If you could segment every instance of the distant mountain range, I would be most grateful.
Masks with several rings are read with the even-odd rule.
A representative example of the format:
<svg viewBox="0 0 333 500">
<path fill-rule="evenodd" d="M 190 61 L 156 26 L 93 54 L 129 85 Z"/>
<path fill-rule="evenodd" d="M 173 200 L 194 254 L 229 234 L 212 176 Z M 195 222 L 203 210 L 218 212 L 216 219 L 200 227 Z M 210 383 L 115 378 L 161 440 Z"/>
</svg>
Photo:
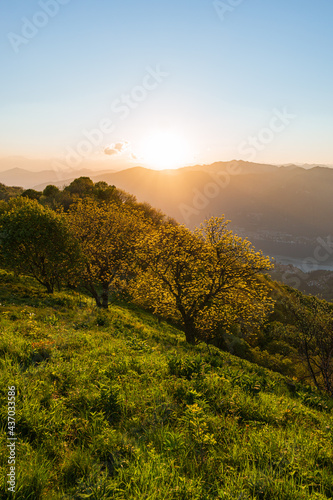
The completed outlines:
<svg viewBox="0 0 333 500">
<path fill-rule="evenodd" d="M 132 166 L 134 164 L 117 159 L 85 160 L 83 159 L 77 168 L 72 168 L 64 163 L 61 159 L 33 159 L 17 156 L 0 158 L 0 182 L 7 185 L 17 185 L 26 189 L 41 184 L 50 183 L 60 185 L 67 184 L 70 180 L 82 175 L 88 175 L 86 176 L 101 174 L 104 172 L 109 172 L 119 171 Z"/>
<path fill-rule="evenodd" d="M 81 176 L 88 176 L 95 182 L 103 180 L 135 195 L 139 201 L 145 201 L 192 228 L 208 217 L 224 214 L 231 221 L 231 228 L 243 237 L 247 236 L 256 247 L 271 255 L 289 256 L 298 259 L 321 259 L 320 265 L 333 265 L 333 169 L 323 166 L 304 166 L 288 165 L 279 167 L 274 165 L 252 163 L 234 160 L 229 162 L 219 162 L 209 165 L 197 165 L 176 170 L 159 171 L 136 167 L 115 172 L 86 169 L 70 172 L 70 178 L 64 179 L 65 174 L 48 170 L 35 172 L 14 168 L 0 173 L 0 182 L 9 185 L 18 185 L 41 190 L 48 184 L 55 184 L 62 187 L 75 178 Z"/>
<path fill-rule="evenodd" d="M 106 171 L 96 171 L 89 169 L 84 169 L 72 171 L 43 170 L 38 172 L 30 171 L 20 168 L 13 168 L 0 173 L 0 182 L 8 186 L 20 186 L 26 189 L 31 188 L 38 190 L 42 190 L 49 184 L 53 184 L 62 187 L 68 184 L 77 177 L 86 176 L 93 178 L 103 175 Z M 112 174 L 113 171 L 109 170 L 106 174 Z"/>
</svg>

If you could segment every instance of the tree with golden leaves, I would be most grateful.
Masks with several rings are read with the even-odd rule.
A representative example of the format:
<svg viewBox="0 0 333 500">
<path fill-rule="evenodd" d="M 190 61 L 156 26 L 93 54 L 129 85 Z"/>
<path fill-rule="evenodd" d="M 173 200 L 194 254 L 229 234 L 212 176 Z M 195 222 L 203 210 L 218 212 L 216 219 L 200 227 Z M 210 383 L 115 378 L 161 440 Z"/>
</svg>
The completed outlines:
<svg viewBox="0 0 333 500">
<path fill-rule="evenodd" d="M 268 287 L 262 274 L 272 267 L 270 260 L 261 253 L 255 251 L 250 242 L 235 235 L 227 228 L 228 222 L 223 217 L 210 219 L 193 232 L 183 226 L 165 225 L 151 231 L 143 237 L 138 255 L 143 271 L 139 274 L 134 292 L 137 302 L 153 308 L 155 312 L 180 321 L 184 329 L 186 340 L 193 344 L 200 340 L 211 341 L 220 328 L 227 330 L 236 324 L 249 325 L 260 324 L 266 316 L 272 304 Z"/>
<path fill-rule="evenodd" d="M 126 206 L 86 199 L 79 201 L 70 207 L 68 218 L 72 235 L 79 244 L 81 249 L 81 261 L 80 280 L 85 289 L 93 296 L 98 307 L 108 308 L 110 292 L 116 294 L 122 290 L 133 271 L 134 261 L 134 247 L 140 231 L 140 219 L 136 214 L 134 209 Z"/>
</svg>

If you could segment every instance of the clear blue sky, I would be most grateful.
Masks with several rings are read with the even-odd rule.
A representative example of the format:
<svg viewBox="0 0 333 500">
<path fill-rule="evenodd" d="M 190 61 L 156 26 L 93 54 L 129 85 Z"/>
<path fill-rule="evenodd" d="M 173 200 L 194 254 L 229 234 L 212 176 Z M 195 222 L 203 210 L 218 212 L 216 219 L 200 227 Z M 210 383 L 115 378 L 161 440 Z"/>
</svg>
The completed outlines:
<svg viewBox="0 0 333 500">
<path fill-rule="evenodd" d="M 223 0 L 216 2 L 209 0 L 38 0 L 12 0 L 1 7 L 0 26 L 0 52 L 2 64 L 0 130 L 0 156 L 17 155 L 32 157 L 64 157 L 73 151 L 80 155 L 103 158 L 109 161 L 132 156 L 132 162 L 157 161 L 158 154 L 171 162 L 204 163 L 235 158 L 274 163 L 333 163 L 332 144 L 333 118 L 333 96 L 332 92 L 333 0 Z M 89 137 L 90 145 L 85 144 L 84 130 L 90 132 L 102 125 L 105 129 Z M 102 152 L 107 146 L 112 154 L 106 155 Z M 159 66 L 160 76 L 153 76 Z"/>
</svg>

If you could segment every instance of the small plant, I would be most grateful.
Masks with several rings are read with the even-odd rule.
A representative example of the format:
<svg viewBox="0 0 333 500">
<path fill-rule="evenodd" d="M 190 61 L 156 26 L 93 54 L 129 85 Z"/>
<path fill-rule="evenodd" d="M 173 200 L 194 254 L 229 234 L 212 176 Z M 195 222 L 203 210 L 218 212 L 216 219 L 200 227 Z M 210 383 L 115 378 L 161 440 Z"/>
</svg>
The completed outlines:
<svg viewBox="0 0 333 500">
<path fill-rule="evenodd" d="M 33 354 L 32 361 L 38 363 L 48 359 L 51 357 L 52 348 L 54 344 L 54 342 L 50 340 L 44 340 L 40 341 L 32 342 L 31 346 L 33 350 Z"/>
<path fill-rule="evenodd" d="M 44 319 L 44 323 L 51 326 L 56 326 L 58 324 L 59 320 L 59 319 L 54 313 L 53 315 L 47 316 Z"/>
<path fill-rule="evenodd" d="M 106 312 L 102 311 L 99 311 L 96 317 L 96 324 L 100 327 L 107 327 L 110 325 L 110 321 Z"/>
<path fill-rule="evenodd" d="M 174 356 L 168 359 L 168 365 L 170 374 L 174 375 L 178 377 L 184 377 L 189 380 L 193 377 L 200 376 L 203 372 L 204 367 L 204 363 L 200 357 L 192 358 L 194 359 L 188 358 L 182 358 L 178 356 Z"/>
<path fill-rule="evenodd" d="M 152 350 L 148 343 L 145 341 L 134 337 L 126 341 L 126 345 L 130 347 L 132 349 L 136 351 L 145 352 L 151 352 Z"/>
<path fill-rule="evenodd" d="M 203 409 L 196 402 L 192 405 L 187 405 L 186 411 L 181 419 L 187 431 L 194 446 L 195 451 L 200 458 L 200 462 L 203 462 L 210 448 L 215 446 L 217 442 L 213 434 L 209 430 L 206 416 Z"/>
</svg>

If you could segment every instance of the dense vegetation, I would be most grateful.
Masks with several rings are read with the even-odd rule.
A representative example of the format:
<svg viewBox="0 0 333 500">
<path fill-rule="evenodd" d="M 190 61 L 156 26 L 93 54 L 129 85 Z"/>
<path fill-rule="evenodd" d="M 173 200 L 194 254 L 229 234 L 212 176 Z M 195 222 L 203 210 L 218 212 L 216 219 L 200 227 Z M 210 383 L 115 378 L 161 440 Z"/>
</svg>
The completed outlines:
<svg viewBox="0 0 333 500">
<path fill-rule="evenodd" d="M 271 304 L 262 274 L 272 267 L 268 259 L 254 249 L 249 242 L 232 234 L 223 218 L 212 218 L 194 232 L 176 223 L 145 204 L 138 204 L 134 198 L 104 183 L 95 184 L 88 178 L 83 177 L 75 180 L 61 193 L 53 186 L 47 186 L 38 201 L 33 193 L 2 203 L 0 221 L 0 250 L 3 263 L 8 269 L 34 276 L 51 294 L 56 286 L 71 285 L 83 288 L 93 296 L 98 307 L 108 308 L 110 294 L 127 293 L 130 299 L 180 323 L 183 327 L 188 342 L 216 339 L 219 343 L 224 332 L 237 325 L 247 328 L 257 328 L 265 318 Z M 57 199 L 65 202 L 55 211 L 52 207 Z M 63 194 L 69 193 L 71 202 L 64 201 Z"/>
<path fill-rule="evenodd" d="M 15 197 L 22 195 L 23 191 L 24 191 L 23 188 L 19 187 L 11 187 L 7 186 L 2 183 L 0 183 L 0 200 L 4 200 L 8 201 L 10 198 Z"/>
<path fill-rule="evenodd" d="M 43 192 L 16 193 L 0 203 L 1 309 L 2 397 L 5 402 L 8 386 L 17 386 L 17 404 L 18 462 L 26 465 L 19 467 L 15 499 L 58 498 L 208 499 L 212 498 L 285 499 L 332 498 L 333 471 L 329 446 L 333 387 L 333 306 L 329 302 L 305 295 L 269 279 L 270 261 L 245 241 L 232 233 L 223 217 L 213 218 L 192 232 L 152 207 L 109 185 L 80 177 L 63 190 L 48 185 Z M 4 498 L 7 469 L 6 453 L 1 461 Z M 7 406 L 1 405 L 2 424 L 5 429 Z M 0 444 L 6 450 L 6 438 Z"/>
<path fill-rule="evenodd" d="M 333 497 L 332 416 L 332 401 L 316 390 L 213 347 L 189 345 L 179 330 L 141 310 L 118 303 L 107 311 L 96 308 L 92 300 L 75 292 L 45 293 L 38 283 L 1 272 L 1 424 L 5 431 L 7 386 L 17 386 L 16 432 L 19 439 L 17 449 L 17 489 L 15 495 L 7 491 L 7 452 L 5 432 L 1 436 L 1 498 L 30 499 L 156 499 L 184 500 L 225 499 L 323 500 Z"/>
</svg>

